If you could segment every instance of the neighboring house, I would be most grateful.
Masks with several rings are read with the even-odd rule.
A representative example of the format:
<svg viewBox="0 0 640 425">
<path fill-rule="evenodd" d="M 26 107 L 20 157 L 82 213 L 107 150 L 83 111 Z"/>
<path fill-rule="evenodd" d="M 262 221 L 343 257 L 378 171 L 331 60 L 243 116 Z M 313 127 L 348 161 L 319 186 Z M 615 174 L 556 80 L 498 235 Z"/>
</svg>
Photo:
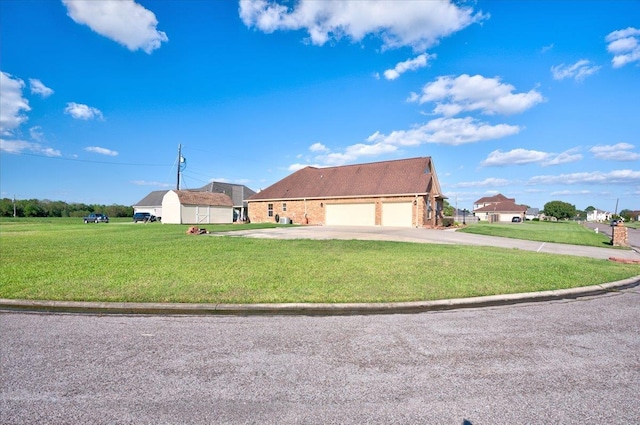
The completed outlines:
<svg viewBox="0 0 640 425">
<path fill-rule="evenodd" d="M 211 182 L 197 190 L 204 191 L 215 193 L 223 193 L 229 196 L 233 200 L 234 216 L 234 221 L 244 221 L 248 218 L 247 207 L 248 209 L 247 199 L 256 193 L 256 192 L 243 185 L 218 182 Z"/>
<path fill-rule="evenodd" d="M 511 222 L 514 217 L 518 217 L 524 221 L 528 206 L 515 204 L 515 198 L 508 198 L 501 194 L 490 197 L 484 197 L 474 202 L 474 208 L 473 213 L 480 221 L 499 222 Z"/>
<path fill-rule="evenodd" d="M 233 223 L 233 203 L 230 197 L 226 194 L 196 191 L 176 190 L 170 190 L 164 196 L 162 202 L 162 208 L 163 212 L 162 223 L 167 224 L 194 224 L 199 225 L 221 223 Z"/>
<path fill-rule="evenodd" d="M 509 201 L 515 203 L 515 198 L 508 198 L 500 193 L 493 196 L 480 198 L 474 202 L 474 208 L 473 206 L 474 211 L 483 207 L 501 202 L 505 202 Z"/>
<path fill-rule="evenodd" d="M 587 213 L 586 217 L 586 221 L 591 222 L 605 221 L 609 221 L 611 218 L 611 214 L 610 212 L 606 212 L 598 209 L 595 209 L 588 212 Z"/>
<path fill-rule="evenodd" d="M 162 200 L 164 196 L 167 192 L 166 190 L 161 190 L 159 191 L 154 191 L 150 193 L 137 203 L 133 205 L 134 213 L 145 212 L 149 213 L 155 216 L 160 219 L 162 216 Z"/>
<path fill-rule="evenodd" d="M 222 193 L 227 195 L 232 199 L 234 212 L 233 213 L 234 221 L 244 221 L 247 217 L 247 204 L 246 200 L 256 192 L 243 185 L 218 182 L 212 182 L 198 189 L 188 190 L 189 191 L 217 193 Z M 134 213 L 139 212 L 148 212 L 160 218 L 163 216 L 162 209 L 162 202 L 164 195 L 169 191 L 165 190 L 153 191 L 137 203 L 133 205 Z"/>
<path fill-rule="evenodd" d="M 291 222 L 301 224 L 326 225 L 385 226 L 417 227 L 442 225 L 443 196 L 431 157 L 416 158 L 361 164 L 321 168 L 307 166 L 248 198 L 250 222 Z"/>
<path fill-rule="evenodd" d="M 536 218 L 540 219 L 540 213 L 539 208 L 528 208 L 525 213 L 525 219 L 528 220 L 532 220 Z"/>
</svg>

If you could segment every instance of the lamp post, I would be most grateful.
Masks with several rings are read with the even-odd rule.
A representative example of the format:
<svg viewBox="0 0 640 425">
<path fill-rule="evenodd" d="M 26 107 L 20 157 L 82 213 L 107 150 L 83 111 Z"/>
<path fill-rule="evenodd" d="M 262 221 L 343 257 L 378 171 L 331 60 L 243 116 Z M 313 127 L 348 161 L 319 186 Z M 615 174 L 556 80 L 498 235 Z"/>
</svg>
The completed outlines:
<svg viewBox="0 0 640 425">
<path fill-rule="evenodd" d="M 466 225 L 466 213 L 468 213 L 468 210 L 467 209 L 463 209 L 462 211 L 463 215 L 463 225 Z"/>
</svg>

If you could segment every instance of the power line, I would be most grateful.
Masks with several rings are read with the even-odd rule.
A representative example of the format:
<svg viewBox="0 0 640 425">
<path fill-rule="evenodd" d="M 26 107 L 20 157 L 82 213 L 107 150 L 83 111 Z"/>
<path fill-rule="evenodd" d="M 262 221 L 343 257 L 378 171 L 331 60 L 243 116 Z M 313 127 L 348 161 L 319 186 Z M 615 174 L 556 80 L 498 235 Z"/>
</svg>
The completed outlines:
<svg viewBox="0 0 640 425">
<path fill-rule="evenodd" d="M 53 159 L 68 161 L 76 162 L 93 163 L 110 165 L 131 166 L 167 167 L 171 167 L 171 164 L 153 164 L 133 163 L 129 163 L 111 162 L 105 161 L 89 160 L 73 158 L 58 157 L 52 156 L 29 153 L 24 153 L 24 152 L 20 154 L 23 155 Z"/>
</svg>

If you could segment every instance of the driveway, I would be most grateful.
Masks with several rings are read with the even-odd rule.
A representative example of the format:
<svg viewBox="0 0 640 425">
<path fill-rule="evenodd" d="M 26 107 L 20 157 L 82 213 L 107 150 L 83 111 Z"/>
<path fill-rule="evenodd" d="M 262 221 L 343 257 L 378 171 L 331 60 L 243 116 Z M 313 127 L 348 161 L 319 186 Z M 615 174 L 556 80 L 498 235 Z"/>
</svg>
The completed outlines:
<svg viewBox="0 0 640 425">
<path fill-rule="evenodd" d="M 322 317 L 310 316 L 236 316 L 232 317 L 136 316 L 0 313 L 0 423 L 5 425 L 38 424 L 314 424 L 640 424 L 640 312 L 638 287 L 601 296 L 563 301 L 404 315 Z"/>
<path fill-rule="evenodd" d="M 538 252 L 581 256 L 602 259 L 613 257 L 635 260 L 640 260 L 640 253 L 629 250 L 614 249 L 605 247 L 601 248 L 531 241 L 507 238 L 478 235 L 463 233 L 452 230 L 440 230 L 417 228 L 346 226 L 294 226 L 268 229 L 262 229 L 215 233 L 211 235 L 219 235 L 257 238 L 280 239 L 309 239 L 380 240 L 419 243 L 452 244 L 458 244 L 482 246 L 490 246 L 511 249 L 518 249 Z"/>
</svg>

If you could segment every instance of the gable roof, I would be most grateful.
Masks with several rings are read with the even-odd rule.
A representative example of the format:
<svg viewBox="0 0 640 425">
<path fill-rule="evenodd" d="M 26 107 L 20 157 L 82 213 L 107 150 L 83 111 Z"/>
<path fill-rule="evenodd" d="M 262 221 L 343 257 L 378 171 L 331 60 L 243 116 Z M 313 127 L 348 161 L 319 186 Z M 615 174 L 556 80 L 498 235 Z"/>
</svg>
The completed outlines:
<svg viewBox="0 0 640 425">
<path fill-rule="evenodd" d="M 474 204 L 480 204 L 495 203 L 507 201 L 515 202 L 515 198 L 508 198 L 500 193 L 499 194 L 492 196 L 487 197 L 483 197 L 475 201 Z"/>
<path fill-rule="evenodd" d="M 164 196 L 169 190 L 161 190 L 159 191 L 153 191 L 150 193 L 137 203 L 132 206 L 135 207 L 153 207 L 162 205 L 162 200 Z"/>
<path fill-rule="evenodd" d="M 184 205 L 195 205 L 218 206 L 224 206 L 233 207 L 233 203 L 231 199 L 227 194 L 217 193 L 182 190 L 173 190 L 177 195 L 180 203 Z"/>
<path fill-rule="evenodd" d="M 493 203 L 477 209 L 473 211 L 476 212 L 505 213 L 525 213 L 528 207 L 525 205 L 518 205 L 511 201 L 504 201 L 502 202 Z"/>
<path fill-rule="evenodd" d="M 256 192 L 249 188 L 243 185 L 218 182 L 213 181 L 207 184 L 199 189 L 197 190 L 215 193 L 223 193 L 231 197 L 234 206 L 242 206 L 248 198 L 255 194 Z"/>
<path fill-rule="evenodd" d="M 301 199 L 395 195 L 418 194 L 432 193 L 437 196 L 442 194 L 440 188 L 432 161 L 430 157 L 420 157 L 416 158 L 371 163 L 322 168 L 308 166 L 299 170 L 252 196 L 249 201 L 280 199 Z"/>
</svg>

